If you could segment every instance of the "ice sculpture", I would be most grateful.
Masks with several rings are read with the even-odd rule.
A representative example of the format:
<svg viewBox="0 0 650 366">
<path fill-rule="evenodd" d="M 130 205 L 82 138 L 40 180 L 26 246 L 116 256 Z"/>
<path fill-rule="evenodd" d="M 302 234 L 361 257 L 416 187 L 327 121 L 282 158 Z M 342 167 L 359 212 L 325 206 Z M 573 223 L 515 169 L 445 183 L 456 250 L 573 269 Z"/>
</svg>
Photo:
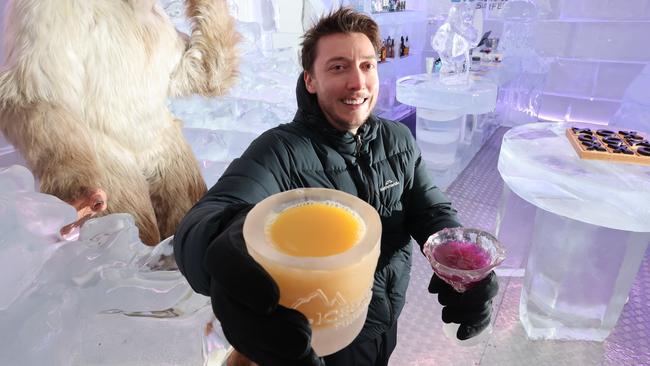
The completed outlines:
<svg viewBox="0 0 650 366">
<path fill-rule="evenodd" d="M 469 51 L 478 44 L 482 31 L 482 13 L 477 9 L 473 0 L 451 0 L 452 6 L 449 11 L 448 17 L 444 24 L 440 27 L 432 39 L 432 48 L 437 51 L 442 62 L 440 73 L 440 80 L 443 84 L 452 85 L 464 85 L 469 83 L 469 78 L 470 60 Z"/>
<path fill-rule="evenodd" d="M 494 74 L 496 81 L 501 87 L 499 93 L 499 101 L 500 111 L 505 125 L 518 125 L 536 120 L 548 69 L 549 62 L 541 58 L 535 51 L 534 38 L 534 31 L 536 27 L 537 9 L 534 3 L 529 0 L 511 0 L 506 3 L 502 12 L 504 23 L 502 36 L 499 43 L 498 50 L 502 55 L 503 60 L 498 70 Z"/>
<path fill-rule="evenodd" d="M 644 68 L 641 72 L 632 82 L 626 90 L 623 96 L 620 107 L 611 120 L 610 124 L 625 127 L 625 128 L 650 133 L 650 64 L 646 64 Z"/>
<path fill-rule="evenodd" d="M 0 365 L 118 365 L 131 364 L 220 365 L 230 349 L 213 315 L 208 298 L 194 293 L 180 273 L 175 268 L 170 237 L 153 249 L 141 243 L 132 218 L 129 214 L 114 214 L 89 221 L 82 227 L 78 240 L 67 242 L 57 239 L 58 228 L 76 217 L 75 209 L 57 198 L 34 191 L 34 179 L 26 168 L 16 165 L 0 169 L 0 266 L 2 272 L 0 280 Z"/>
</svg>

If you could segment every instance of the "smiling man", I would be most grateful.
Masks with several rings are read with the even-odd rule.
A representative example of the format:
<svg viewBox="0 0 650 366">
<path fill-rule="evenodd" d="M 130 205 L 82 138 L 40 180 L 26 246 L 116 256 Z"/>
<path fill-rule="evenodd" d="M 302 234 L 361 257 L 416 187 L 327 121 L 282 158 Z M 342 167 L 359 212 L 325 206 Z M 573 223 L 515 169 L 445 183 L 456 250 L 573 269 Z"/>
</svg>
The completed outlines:
<svg viewBox="0 0 650 366">
<path fill-rule="evenodd" d="M 214 313 L 220 321 L 225 335 L 238 352 L 237 362 L 245 356 L 259 365 L 385 366 L 396 345 L 397 335 L 397 320 L 403 307 L 411 269 L 411 237 L 421 246 L 430 235 L 444 228 L 460 226 L 450 202 L 428 177 L 418 149 L 409 130 L 400 123 L 383 119 L 371 114 L 378 97 L 377 51 L 380 41 L 378 25 L 366 15 L 344 8 L 325 17 L 304 35 L 302 54 L 303 73 L 299 76 L 296 90 L 298 110 L 292 122 L 269 130 L 253 142 L 240 158 L 233 161 L 221 178 L 184 218 L 174 238 L 174 252 L 180 269 L 195 290 L 211 297 Z M 366 321 L 361 332 L 350 345 L 338 352 L 319 358 L 310 346 L 311 330 L 308 321 L 300 312 L 278 305 L 279 291 L 273 280 L 246 252 L 242 229 L 246 214 L 256 203 L 273 194 L 301 187 L 320 187 L 340 190 L 357 196 L 372 205 L 380 215 L 382 223 L 381 251 L 375 274 L 371 300 Z M 489 325 L 492 299 L 499 285 L 492 274 L 465 293 L 460 295 L 434 275 L 428 290 L 438 294 L 443 306 L 443 321 L 460 323 L 457 337 L 464 340 L 473 336 Z"/>
</svg>

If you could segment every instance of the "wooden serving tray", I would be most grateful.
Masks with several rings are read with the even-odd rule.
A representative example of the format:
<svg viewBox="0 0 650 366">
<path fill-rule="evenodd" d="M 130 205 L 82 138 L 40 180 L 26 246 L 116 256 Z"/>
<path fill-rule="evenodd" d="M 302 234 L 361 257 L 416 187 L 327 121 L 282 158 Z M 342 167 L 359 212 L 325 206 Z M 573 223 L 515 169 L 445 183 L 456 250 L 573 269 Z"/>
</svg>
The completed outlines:
<svg viewBox="0 0 650 366">
<path fill-rule="evenodd" d="M 594 129 L 573 127 L 566 130 L 566 136 L 577 153 L 582 159 L 598 160 L 604 160 L 616 162 L 631 163 L 645 165 L 650 165 L 650 142 L 646 136 L 642 135 L 635 131 L 628 131 L 624 130 L 618 131 L 610 130 L 605 128 L 601 129 Z"/>
</svg>

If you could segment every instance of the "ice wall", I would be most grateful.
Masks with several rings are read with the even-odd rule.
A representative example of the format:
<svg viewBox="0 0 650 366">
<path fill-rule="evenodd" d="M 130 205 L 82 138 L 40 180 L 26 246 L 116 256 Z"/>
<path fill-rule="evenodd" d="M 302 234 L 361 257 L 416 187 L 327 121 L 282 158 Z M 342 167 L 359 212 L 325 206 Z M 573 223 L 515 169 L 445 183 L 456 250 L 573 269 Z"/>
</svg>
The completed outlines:
<svg viewBox="0 0 650 366">
<path fill-rule="evenodd" d="M 633 81 L 625 91 L 620 107 L 612 118 L 612 124 L 634 130 L 643 131 L 650 134 L 650 64 L 647 64 L 642 71 Z"/>
<path fill-rule="evenodd" d="M 608 124 L 619 109 L 625 91 L 650 60 L 650 48 L 646 47 L 647 37 L 650 32 L 650 0 L 613 1 L 609 0 L 523 0 L 536 5 L 538 15 L 534 32 L 533 49 L 548 69 L 537 101 L 540 119 L 558 121 L 581 121 Z M 485 30 L 492 30 L 492 36 L 502 37 L 506 21 L 504 17 L 505 4 L 515 0 L 490 0 L 484 2 L 488 7 L 486 14 Z M 433 19 L 439 18 L 449 0 L 433 0 L 428 6 L 429 16 Z M 528 119 L 524 116 L 512 115 L 504 119 Z M 500 100 L 502 107 L 513 101 Z"/>
<path fill-rule="evenodd" d="M 539 117 L 543 119 L 566 121 L 585 121 L 601 123 L 608 123 L 619 108 L 625 90 L 650 60 L 650 50 L 647 46 L 647 37 L 650 32 L 650 0 L 613 1 L 609 0 L 547 0 L 545 18 L 540 21 L 537 30 L 535 48 L 542 57 L 552 57 L 557 59 L 552 64 L 549 71 L 541 105 Z"/>
<path fill-rule="evenodd" d="M 231 14 L 237 18 L 237 28 L 243 37 L 239 49 L 241 56 L 239 82 L 222 98 L 205 98 L 197 96 L 181 99 L 170 100 L 170 110 L 184 122 L 184 133 L 200 162 L 208 186 L 214 184 L 230 162 L 241 154 L 251 141 L 264 131 L 281 123 L 290 122 L 296 110 L 295 85 L 301 69 L 298 57 L 298 35 L 302 27 L 302 12 L 296 12 L 296 3 L 290 8 L 288 3 L 275 0 L 229 1 Z M 183 15 L 184 0 L 163 0 L 159 3 L 164 7 L 172 20 L 179 29 L 188 31 L 189 25 Z"/>
</svg>

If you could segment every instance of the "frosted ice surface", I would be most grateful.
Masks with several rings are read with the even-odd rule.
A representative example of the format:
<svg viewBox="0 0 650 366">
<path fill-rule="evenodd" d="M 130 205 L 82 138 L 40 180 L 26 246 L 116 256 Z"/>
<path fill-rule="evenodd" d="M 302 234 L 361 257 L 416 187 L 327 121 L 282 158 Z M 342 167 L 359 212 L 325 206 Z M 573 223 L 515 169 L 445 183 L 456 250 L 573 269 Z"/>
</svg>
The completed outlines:
<svg viewBox="0 0 650 366">
<path fill-rule="evenodd" d="M 611 124 L 623 126 L 623 127 L 640 131 L 646 134 L 646 136 L 650 134 L 650 64 L 647 64 L 642 71 L 629 86 L 625 92 L 620 107 L 612 119 Z"/>
<path fill-rule="evenodd" d="M 440 79 L 428 74 L 419 74 L 405 77 L 398 80 L 396 90 L 397 100 L 408 105 L 429 109 L 431 114 L 436 111 L 440 112 L 440 116 L 430 116 L 430 120 L 450 120 L 465 114 L 477 114 L 489 112 L 494 109 L 496 101 L 497 87 L 495 83 L 484 78 L 477 79 L 466 85 L 446 85 Z"/>
<path fill-rule="evenodd" d="M 124 365 L 128 364 L 197 365 L 208 359 L 223 359 L 228 347 L 219 327 L 214 321 L 208 298 L 194 293 L 176 267 L 173 258 L 171 237 L 153 249 L 141 243 L 132 218 L 129 214 L 114 214 L 91 220 L 82 227 L 78 241 L 59 241 L 57 234 L 59 227 L 77 218 L 74 208 L 53 196 L 34 192 L 32 174 L 23 166 L 0 169 L 0 266 L 3 270 L 0 283 L 0 365 L 54 364 L 59 365 Z"/>
<path fill-rule="evenodd" d="M 499 156 L 498 169 L 503 179 L 514 193 L 523 199 L 546 211 L 590 224 L 613 229 L 637 232 L 650 232 L 650 210 L 637 202 L 650 202 L 650 166 L 580 159 L 565 136 L 565 129 L 571 127 L 602 128 L 597 125 L 553 123 L 531 123 L 513 128 L 505 134 Z"/>
</svg>

